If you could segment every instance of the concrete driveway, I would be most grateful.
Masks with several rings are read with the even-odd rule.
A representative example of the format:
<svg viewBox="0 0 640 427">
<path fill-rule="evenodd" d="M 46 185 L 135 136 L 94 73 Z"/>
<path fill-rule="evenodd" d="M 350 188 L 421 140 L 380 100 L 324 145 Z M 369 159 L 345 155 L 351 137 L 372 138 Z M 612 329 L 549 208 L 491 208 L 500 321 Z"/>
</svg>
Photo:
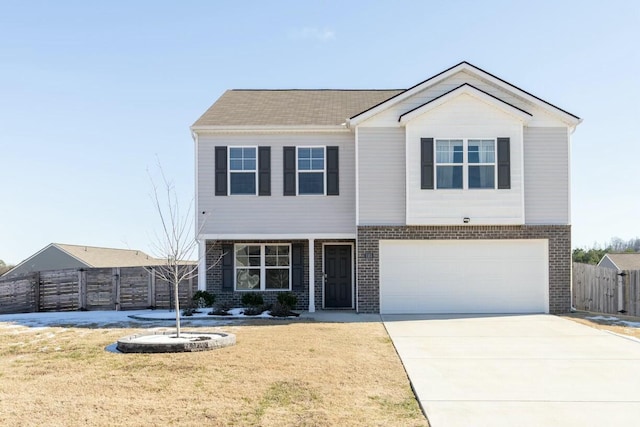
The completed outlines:
<svg viewBox="0 0 640 427">
<path fill-rule="evenodd" d="M 416 394 L 432 427 L 469 426 L 627 426 L 640 424 L 640 341 L 622 337 L 551 315 L 489 315 L 485 316 L 461 315 L 382 315 L 383 321 L 403 363 Z"/>
</svg>

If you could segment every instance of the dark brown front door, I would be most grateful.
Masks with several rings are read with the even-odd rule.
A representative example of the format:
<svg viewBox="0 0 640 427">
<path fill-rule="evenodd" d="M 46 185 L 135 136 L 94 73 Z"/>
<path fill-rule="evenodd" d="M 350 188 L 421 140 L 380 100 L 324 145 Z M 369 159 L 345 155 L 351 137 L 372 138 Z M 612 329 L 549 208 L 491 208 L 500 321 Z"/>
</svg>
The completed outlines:
<svg viewBox="0 0 640 427">
<path fill-rule="evenodd" d="M 351 245 L 325 245 L 324 250 L 325 286 L 325 291 L 324 295 L 326 308 L 352 308 L 352 249 Z"/>
</svg>

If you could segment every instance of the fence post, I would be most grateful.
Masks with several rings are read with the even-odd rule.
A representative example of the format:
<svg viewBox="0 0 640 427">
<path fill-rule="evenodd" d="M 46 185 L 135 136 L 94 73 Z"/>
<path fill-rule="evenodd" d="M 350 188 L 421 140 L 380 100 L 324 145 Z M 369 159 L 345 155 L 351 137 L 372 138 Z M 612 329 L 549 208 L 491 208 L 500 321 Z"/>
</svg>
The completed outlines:
<svg viewBox="0 0 640 427">
<path fill-rule="evenodd" d="M 151 267 L 148 271 L 149 277 L 149 282 L 148 301 L 148 305 L 155 308 L 156 302 L 156 287 L 155 268 Z"/>
<path fill-rule="evenodd" d="M 40 273 L 38 272 L 36 273 L 35 273 L 33 278 L 35 287 L 35 293 L 34 297 L 35 303 L 35 312 L 39 312 L 40 310 L 41 297 L 40 292 L 41 283 L 40 278 Z"/>
<path fill-rule="evenodd" d="M 78 270 L 78 309 L 86 309 L 87 301 L 87 292 L 86 271 L 82 268 Z"/>
<path fill-rule="evenodd" d="M 120 268 L 117 267 L 112 269 L 112 280 L 113 290 L 114 302 L 115 310 L 118 311 L 120 310 Z"/>
</svg>

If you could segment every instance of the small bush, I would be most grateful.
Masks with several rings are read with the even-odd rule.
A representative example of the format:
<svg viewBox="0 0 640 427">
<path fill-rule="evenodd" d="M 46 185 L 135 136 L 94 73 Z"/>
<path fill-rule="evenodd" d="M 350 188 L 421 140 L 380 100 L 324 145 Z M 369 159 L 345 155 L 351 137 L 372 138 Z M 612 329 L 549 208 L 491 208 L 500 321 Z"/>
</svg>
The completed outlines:
<svg viewBox="0 0 640 427">
<path fill-rule="evenodd" d="M 252 292 L 248 293 L 244 293 L 241 299 L 243 306 L 255 307 L 253 308 L 258 307 L 264 304 L 264 301 L 262 295 L 258 293 Z"/>
<path fill-rule="evenodd" d="M 197 312 L 197 311 L 191 308 L 186 308 L 182 310 L 182 316 L 193 316 L 193 314 Z"/>
<path fill-rule="evenodd" d="M 270 315 L 274 317 L 280 317 L 299 316 L 299 314 L 291 311 L 289 306 L 280 302 L 277 302 L 272 305 L 270 312 Z"/>
<path fill-rule="evenodd" d="M 231 308 L 232 307 L 228 304 L 224 303 L 220 303 L 215 306 L 208 314 L 211 315 L 219 315 L 226 316 L 231 314 L 228 312 Z"/>
<path fill-rule="evenodd" d="M 289 308 L 289 310 L 293 309 L 296 306 L 297 302 L 297 296 L 294 294 L 290 292 L 282 292 L 284 293 L 279 293 L 277 297 L 277 300 L 280 304 L 285 306 Z"/>
<path fill-rule="evenodd" d="M 212 307 L 215 302 L 216 298 L 214 294 L 206 291 L 199 290 L 193 295 L 192 300 L 196 303 L 196 307 L 201 308 L 208 307 Z"/>
<path fill-rule="evenodd" d="M 243 311 L 244 314 L 248 316 L 254 316 L 259 315 L 263 313 L 263 306 L 252 306 L 245 308 Z"/>
</svg>

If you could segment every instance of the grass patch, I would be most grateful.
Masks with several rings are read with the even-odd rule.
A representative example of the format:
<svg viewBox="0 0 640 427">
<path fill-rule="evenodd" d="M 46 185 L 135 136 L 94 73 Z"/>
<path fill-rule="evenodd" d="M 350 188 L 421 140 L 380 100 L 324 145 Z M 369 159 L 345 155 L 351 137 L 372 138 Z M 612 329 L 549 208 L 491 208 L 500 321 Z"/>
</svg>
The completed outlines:
<svg viewBox="0 0 640 427">
<path fill-rule="evenodd" d="M 224 331 L 236 334 L 237 345 L 207 352 L 186 354 L 115 354 L 103 350 L 119 338 L 141 331 L 127 328 L 46 328 L 10 327 L 0 322 L 0 425 L 48 425 L 53 420 L 60 425 L 113 425 L 115 419 L 119 425 L 299 426 L 424 426 L 428 425 L 415 400 L 403 368 L 381 323 L 258 322 L 222 327 L 203 327 L 199 331 Z"/>
<path fill-rule="evenodd" d="M 634 337 L 640 339 L 640 327 L 634 327 L 626 325 L 623 321 L 640 323 L 640 318 L 631 316 L 596 313 L 592 312 L 579 311 L 573 313 L 565 314 L 561 316 L 579 323 L 599 329 L 606 330 L 620 334 Z M 589 319 L 592 317 L 602 317 L 607 319 Z M 612 318 L 616 318 L 618 320 L 610 319 Z"/>
</svg>

